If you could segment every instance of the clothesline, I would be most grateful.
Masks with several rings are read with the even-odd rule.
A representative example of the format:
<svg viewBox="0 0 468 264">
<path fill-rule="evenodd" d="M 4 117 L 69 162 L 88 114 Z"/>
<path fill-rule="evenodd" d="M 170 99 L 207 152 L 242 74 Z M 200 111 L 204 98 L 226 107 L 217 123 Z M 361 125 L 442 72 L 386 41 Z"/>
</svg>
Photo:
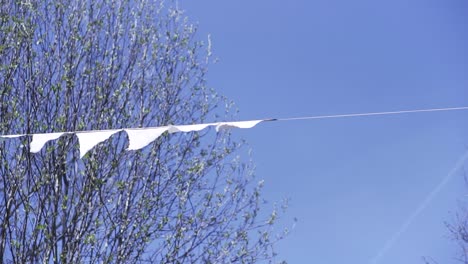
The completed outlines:
<svg viewBox="0 0 468 264">
<path fill-rule="evenodd" d="M 30 152 L 35 153 L 40 152 L 43 147 L 48 141 L 55 140 L 66 134 L 75 134 L 78 138 L 80 149 L 80 159 L 96 145 L 106 140 L 116 133 L 123 131 L 127 133 L 129 140 L 129 145 L 127 150 L 137 150 L 145 147 L 155 140 L 164 133 L 190 132 L 199 131 L 209 127 L 215 127 L 216 131 L 229 128 L 252 128 L 261 122 L 272 121 L 282 121 L 305 120 L 320 119 L 341 118 L 386 115 L 408 114 L 413 113 L 432 112 L 447 111 L 468 110 L 468 106 L 460 107 L 438 108 L 426 109 L 406 110 L 379 112 L 355 113 L 347 114 L 307 116 L 299 117 L 250 120 L 246 121 L 224 122 L 184 125 L 171 125 L 156 127 L 132 128 L 109 129 L 103 130 L 72 131 L 44 133 L 0 135 L 0 138 L 8 139 L 26 136 L 32 136 L 32 140 L 30 144 Z"/>
<path fill-rule="evenodd" d="M 335 118 L 358 117 L 368 116 L 387 115 L 395 115 L 400 114 L 417 113 L 428 112 L 449 111 L 464 110 L 468 110 L 468 106 L 464 106 L 462 107 L 440 108 L 425 109 L 409 110 L 394 111 L 380 112 L 357 113 L 351 114 L 326 115 L 312 116 L 303 117 L 283 118 L 276 119 L 274 120 L 283 121 L 307 120 L 316 119 L 324 119 Z"/>
</svg>

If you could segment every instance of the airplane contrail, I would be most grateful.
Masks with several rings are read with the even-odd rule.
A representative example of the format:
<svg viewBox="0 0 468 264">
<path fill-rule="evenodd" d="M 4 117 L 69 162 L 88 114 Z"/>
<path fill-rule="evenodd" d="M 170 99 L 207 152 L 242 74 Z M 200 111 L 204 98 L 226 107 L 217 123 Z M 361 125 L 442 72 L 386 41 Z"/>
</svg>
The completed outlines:
<svg viewBox="0 0 468 264">
<path fill-rule="evenodd" d="M 378 252 L 375 257 L 371 259 L 370 264 L 376 264 L 380 262 L 383 257 L 394 245 L 400 237 L 409 227 L 419 215 L 430 204 L 433 199 L 443 188 L 449 181 L 453 176 L 463 165 L 468 158 L 468 150 L 457 162 L 453 168 L 450 171 L 440 182 L 426 197 L 422 202 L 408 218 L 392 237 L 390 237 L 382 248 Z"/>
</svg>

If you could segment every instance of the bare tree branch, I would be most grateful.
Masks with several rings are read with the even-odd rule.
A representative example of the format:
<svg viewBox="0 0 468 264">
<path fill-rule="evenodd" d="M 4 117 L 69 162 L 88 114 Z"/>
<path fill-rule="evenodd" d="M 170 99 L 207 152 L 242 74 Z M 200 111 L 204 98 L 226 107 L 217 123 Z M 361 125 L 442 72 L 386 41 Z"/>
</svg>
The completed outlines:
<svg viewBox="0 0 468 264">
<path fill-rule="evenodd" d="M 0 141 L 0 196 L 0 262 L 5 263 L 98 263 L 195 263 L 250 263 L 265 259 L 273 260 L 273 246 L 277 240 L 271 236 L 276 211 L 264 220 L 260 220 L 261 186 L 253 184 L 252 164 L 236 157 L 242 144 L 232 141 L 228 132 L 217 133 L 202 132 L 185 134 L 166 134 L 141 151 L 126 151 L 128 141 L 124 133 L 119 133 L 90 151 L 83 159 L 79 159 L 77 138 L 67 134 L 55 142 L 49 142 L 39 154 L 29 154 L 29 137 Z M 181 10 L 162 0 L 98 0 L 94 1 L 48 0 L 2 0 L 0 7 L 0 128 L 1 134 L 54 132 L 196 123 L 216 119 L 218 115 L 229 117 L 231 103 L 207 87 L 205 77 L 211 51 L 207 51 L 203 42 L 195 40 L 196 27 L 189 23 Z"/>
</svg>

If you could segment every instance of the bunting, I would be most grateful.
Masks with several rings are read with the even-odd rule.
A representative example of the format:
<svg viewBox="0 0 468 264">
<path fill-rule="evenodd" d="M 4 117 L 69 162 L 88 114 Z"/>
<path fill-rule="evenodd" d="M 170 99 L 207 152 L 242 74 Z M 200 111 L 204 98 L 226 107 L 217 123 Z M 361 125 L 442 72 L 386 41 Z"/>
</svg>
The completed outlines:
<svg viewBox="0 0 468 264">
<path fill-rule="evenodd" d="M 242 128 L 246 129 L 247 128 L 251 128 L 255 126 L 259 123 L 266 120 L 251 120 L 253 121 L 234 122 L 221 122 L 217 124 L 216 125 L 216 131 L 218 131 L 222 129 L 237 128 Z"/>
<path fill-rule="evenodd" d="M 201 124 L 181 125 L 173 125 L 157 127 L 139 128 L 130 128 L 107 130 L 73 131 L 65 132 L 27 134 L 5 135 L 0 135 L 0 141 L 7 139 L 11 139 L 26 136 L 32 136 L 32 140 L 29 147 L 31 153 L 39 153 L 47 142 L 58 139 L 65 134 L 73 134 L 78 137 L 80 153 L 80 158 L 83 158 L 87 152 L 100 143 L 108 139 L 113 135 L 119 132 L 123 131 L 127 134 L 129 141 L 129 145 L 127 150 L 138 150 L 146 147 L 166 132 L 171 134 L 180 132 L 184 133 L 200 131 L 209 127 L 214 127 L 217 132 L 224 129 L 239 128 L 243 129 L 252 128 L 262 122 L 267 121 L 281 121 L 304 120 L 319 119 L 340 118 L 357 117 L 372 116 L 391 115 L 413 113 L 462 110 L 468 110 L 468 106 L 461 107 L 441 108 L 380 112 L 356 113 L 350 114 L 324 115 L 275 119 L 267 119 L 243 121 L 223 122 Z"/>
<path fill-rule="evenodd" d="M 170 132 L 168 133 L 185 132 L 189 132 L 200 131 L 210 126 L 216 125 L 214 124 L 216 123 L 210 123 L 208 124 L 200 124 L 188 125 L 184 125 L 170 126 L 168 130 Z"/>
<path fill-rule="evenodd" d="M 143 148 L 148 145 L 155 140 L 165 132 L 168 131 L 169 127 L 156 127 L 158 128 L 140 129 L 127 129 L 123 130 L 127 133 L 129 140 L 129 145 L 127 149 L 128 150 L 138 150 Z"/>
<path fill-rule="evenodd" d="M 32 136 L 32 140 L 29 147 L 31 153 L 39 153 L 47 142 L 58 139 L 65 134 L 74 134 L 78 137 L 80 158 L 82 158 L 93 148 L 100 143 L 105 141 L 118 132 L 124 131 L 127 135 L 129 140 L 129 145 L 127 150 L 138 150 L 143 148 L 150 144 L 167 131 L 169 133 L 175 133 L 182 132 L 184 133 L 200 131 L 209 127 L 215 127 L 217 132 L 222 128 L 251 128 L 261 122 L 266 120 L 256 120 L 252 121 L 224 122 L 187 125 L 174 125 L 158 127 L 140 128 L 131 128 L 107 130 L 78 131 L 70 132 L 43 133 L 31 134 L 4 135 L 0 136 L 0 139 L 6 139 L 17 138 L 25 136 Z"/>
<path fill-rule="evenodd" d="M 95 146 L 100 143 L 106 140 L 111 136 L 116 133 L 122 131 L 121 129 L 115 129 L 117 130 L 99 131 L 90 131 L 75 133 L 78 138 L 80 149 L 80 158 L 83 158 L 85 154 Z"/>
<path fill-rule="evenodd" d="M 42 134 L 33 134 L 32 139 L 30 146 L 30 151 L 31 153 L 35 153 L 40 152 L 40 151 L 47 142 L 51 140 L 55 140 L 57 139 L 64 134 L 67 134 L 65 133 L 46 133 Z"/>
</svg>

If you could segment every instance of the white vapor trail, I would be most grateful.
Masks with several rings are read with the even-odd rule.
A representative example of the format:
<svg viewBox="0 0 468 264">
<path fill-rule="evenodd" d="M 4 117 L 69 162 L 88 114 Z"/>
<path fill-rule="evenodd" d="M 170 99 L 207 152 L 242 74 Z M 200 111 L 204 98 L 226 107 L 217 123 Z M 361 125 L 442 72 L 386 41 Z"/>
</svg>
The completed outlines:
<svg viewBox="0 0 468 264">
<path fill-rule="evenodd" d="M 392 237 L 389 238 L 385 244 L 371 260 L 370 263 L 375 264 L 379 263 L 386 253 L 391 249 L 401 236 L 409 227 L 420 214 L 421 212 L 425 210 L 435 197 L 443 188 L 449 181 L 457 171 L 461 168 L 468 158 L 468 151 L 463 155 L 462 155 L 455 165 L 450 171 L 440 182 L 426 197 L 422 202 L 408 218 Z"/>
</svg>

